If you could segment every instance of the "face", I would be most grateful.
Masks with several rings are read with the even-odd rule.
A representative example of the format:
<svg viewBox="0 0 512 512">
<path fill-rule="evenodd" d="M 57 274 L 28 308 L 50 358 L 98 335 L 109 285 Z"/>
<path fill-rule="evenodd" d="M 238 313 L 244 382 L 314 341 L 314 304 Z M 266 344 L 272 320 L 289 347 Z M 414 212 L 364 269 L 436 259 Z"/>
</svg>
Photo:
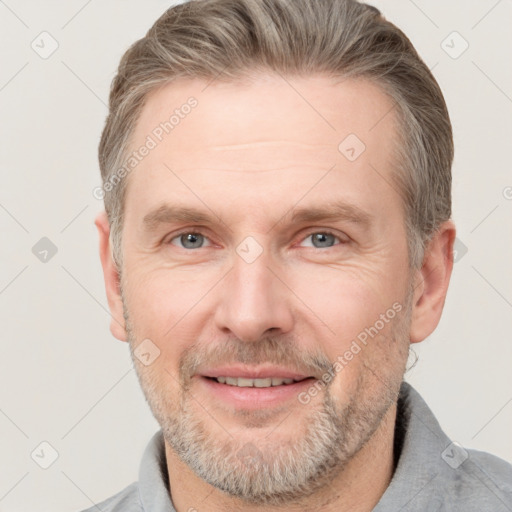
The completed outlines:
<svg viewBox="0 0 512 512">
<path fill-rule="evenodd" d="M 122 295 L 126 330 L 140 382 L 153 412 L 162 427 L 168 447 L 206 482 L 250 503 L 279 503 L 290 498 L 310 494 L 335 473 L 341 471 L 375 433 L 397 396 L 407 360 L 412 299 L 402 201 L 391 182 L 396 127 L 391 101 L 370 82 L 346 80 L 337 84 L 324 76 L 290 79 L 260 74 L 250 82 L 226 83 L 185 80 L 163 87 L 149 96 L 134 133 L 132 148 L 140 148 L 150 135 L 157 143 L 129 175 L 123 233 Z M 158 140 L 154 131 L 192 96 L 198 103 L 191 109 L 182 109 L 179 122 Z"/>
</svg>

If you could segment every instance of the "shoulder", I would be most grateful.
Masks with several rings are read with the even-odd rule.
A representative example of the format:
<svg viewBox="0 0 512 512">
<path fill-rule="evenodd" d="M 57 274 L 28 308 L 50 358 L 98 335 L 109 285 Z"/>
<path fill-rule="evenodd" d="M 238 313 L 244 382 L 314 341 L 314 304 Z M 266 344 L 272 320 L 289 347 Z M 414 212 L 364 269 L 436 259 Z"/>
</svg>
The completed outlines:
<svg viewBox="0 0 512 512">
<path fill-rule="evenodd" d="M 512 510 L 512 465 L 492 454 L 471 449 L 465 450 L 461 447 L 457 447 L 460 466 L 456 462 L 444 472 L 444 486 L 453 504 L 460 506 L 464 504 L 468 511 L 476 510 L 503 511 Z"/>
<path fill-rule="evenodd" d="M 84 512 L 96 512 L 100 510 L 103 512 L 142 512 L 143 510 L 139 496 L 139 490 L 138 483 L 134 482 L 126 488 L 102 502 L 96 504 L 86 510 L 81 511 Z"/>
<path fill-rule="evenodd" d="M 500 458 L 489 453 L 466 448 L 455 442 L 448 441 L 441 452 L 437 465 L 429 467 L 430 479 L 426 498 L 429 508 L 438 512 L 512 512 L 512 465 Z"/>
<path fill-rule="evenodd" d="M 475 450 L 468 450 L 468 460 L 472 460 L 474 464 L 478 467 L 480 471 L 490 478 L 501 488 L 507 492 L 512 493 L 512 465 L 504 460 L 492 454 Z"/>
<path fill-rule="evenodd" d="M 411 512 L 429 511 L 436 512 L 512 512 L 512 465 L 505 461 L 491 454 L 463 447 L 449 438 L 442 429 L 434 415 L 422 398 L 409 384 L 404 383 L 401 389 L 397 410 L 397 419 L 395 427 L 395 450 L 398 454 L 397 466 L 389 486 L 375 510 L 381 512 L 404 510 Z"/>
</svg>

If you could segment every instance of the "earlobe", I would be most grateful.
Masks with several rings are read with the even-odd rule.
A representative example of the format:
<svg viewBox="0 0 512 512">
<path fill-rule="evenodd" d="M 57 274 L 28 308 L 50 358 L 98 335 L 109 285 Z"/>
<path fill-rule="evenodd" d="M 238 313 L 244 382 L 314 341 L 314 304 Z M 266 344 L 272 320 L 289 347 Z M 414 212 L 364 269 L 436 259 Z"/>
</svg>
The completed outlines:
<svg viewBox="0 0 512 512">
<path fill-rule="evenodd" d="M 445 301 L 453 266 L 453 247 L 456 231 L 452 221 L 445 221 L 440 227 L 426 248 L 422 268 L 417 271 L 412 306 L 412 314 L 410 332 L 410 339 L 411 343 L 421 342 L 433 332 L 439 323 Z"/>
<path fill-rule="evenodd" d="M 100 258 L 103 270 L 105 286 L 111 317 L 110 329 L 114 337 L 122 341 L 127 341 L 127 336 L 123 313 L 123 307 L 120 290 L 119 272 L 114 262 L 110 237 L 110 226 L 106 212 L 104 211 L 97 215 L 95 222 L 99 235 L 99 246 Z"/>
</svg>

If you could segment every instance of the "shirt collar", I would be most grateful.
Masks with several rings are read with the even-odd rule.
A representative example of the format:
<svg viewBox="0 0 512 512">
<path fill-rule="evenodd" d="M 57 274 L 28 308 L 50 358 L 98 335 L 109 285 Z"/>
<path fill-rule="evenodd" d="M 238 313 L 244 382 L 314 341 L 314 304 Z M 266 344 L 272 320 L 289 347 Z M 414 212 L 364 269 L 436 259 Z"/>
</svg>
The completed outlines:
<svg viewBox="0 0 512 512">
<path fill-rule="evenodd" d="M 422 493 L 428 494 L 429 504 L 429 510 L 437 510 L 434 505 L 442 506 L 442 496 L 436 497 L 429 485 L 438 476 L 449 472 L 450 468 L 442 458 L 442 453 L 451 442 L 444 432 L 430 409 L 418 393 L 410 384 L 403 382 L 401 386 L 397 407 L 397 416 L 395 424 L 395 448 L 397 438 L 402 437 L 402 444 L 396 468 L 391 481 L 373 512 L 385 512 L 403 510 L 410 512 L 424 510 L 423 505 Z"/>
<path fill-rule="evenodd" d="M 168 482 L 168 474 L 166 462 L 165 447 L 163 435 L 161 430 L 154 435 L 146 448 L 142 458 L 139 473 L 139 493 L 143 511 L 160 512 L 176 512 L 171 502 Z"/>
</svg>

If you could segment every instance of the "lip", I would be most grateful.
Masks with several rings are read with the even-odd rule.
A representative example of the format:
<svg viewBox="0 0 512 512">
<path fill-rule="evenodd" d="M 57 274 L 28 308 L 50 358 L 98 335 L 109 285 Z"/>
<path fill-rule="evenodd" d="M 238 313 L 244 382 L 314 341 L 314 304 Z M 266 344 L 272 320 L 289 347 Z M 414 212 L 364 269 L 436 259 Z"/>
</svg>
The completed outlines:
<svg viewBox="0 0 512 512">
<path fill-rule="evenodd" d="M 217 400 L 229 405 L 237 409 L 253 410 L 281 405 L 293 399 L 297 399 L 298 394 L 302 391 L 310 387 L 317 380 L 313 377 L 307 378 L 303 380 L 289 384 L 265 388 L 249 387 L 239 387 L 226 384 L 222 384 L 211 378 L 204 376 L 196 376 L 199 384 L 206 393 L 212 396 Z M 239 375 L 235 375 L 228 373 L 228 376 L 246 377 L 247 373 Z M 220 372 L 218 376 L 223 376 L 227 374 Z M 281 374 L 273 373 L 274 377 Z M 246 378 L 261 378 L 258 376 Z M 294 378 L 292 376 L 282 378 Z"/>
<path fill-rule="evenodd" d="M 216 367 L 211 369 L 207 368 L 200 371 L 197 373 L 202 377 L 229 377 L 254 379 L 261 378 L 285 378 L 297 380 L 305 379 L 314 376 L 299 373 L 282 367 L 274 366 L 264 366 L 256 368 L 242 365 L 229 365 L 231 366 Z"/>
</svg>

